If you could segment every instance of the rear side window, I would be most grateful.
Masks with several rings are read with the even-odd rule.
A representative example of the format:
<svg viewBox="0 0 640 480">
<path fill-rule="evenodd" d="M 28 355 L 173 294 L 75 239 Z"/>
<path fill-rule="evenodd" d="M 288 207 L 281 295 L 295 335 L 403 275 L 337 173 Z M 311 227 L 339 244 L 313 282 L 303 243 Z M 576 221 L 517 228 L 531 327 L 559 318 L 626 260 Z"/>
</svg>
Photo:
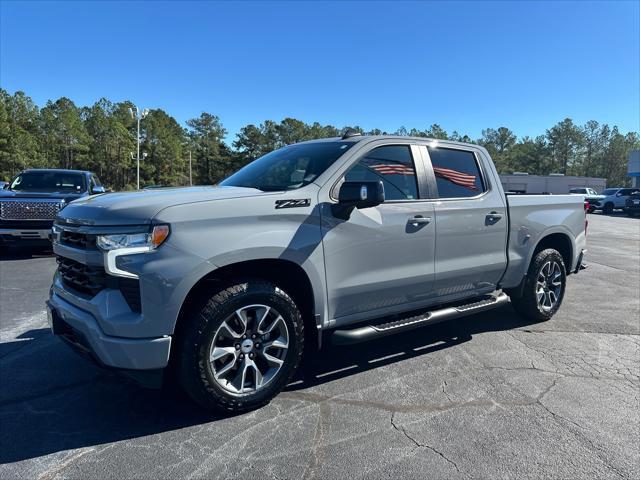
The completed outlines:
<svg viewBox="0 0 640 480">
<path fill-rule="evenodd" d="M 469 151 L 441 148 L 427 147 L 429 152 L 436 179 L 439 196 L 441 198 L 457 198 L 474 197 L 485 191 L 485 186 L 483 183 L 478 165 L 474 154 Z"/>
<path fill-rule="evenodd" d="M 368 153 L 345 174 L 345 181 L 351 182 L 374 181 L 382 181 L 384 186 L 386 200 L 410 200 L 418 198 L 418 192 L 415 167 L 409 146 L 399 145 L 377 147 Z"/>
</svg>

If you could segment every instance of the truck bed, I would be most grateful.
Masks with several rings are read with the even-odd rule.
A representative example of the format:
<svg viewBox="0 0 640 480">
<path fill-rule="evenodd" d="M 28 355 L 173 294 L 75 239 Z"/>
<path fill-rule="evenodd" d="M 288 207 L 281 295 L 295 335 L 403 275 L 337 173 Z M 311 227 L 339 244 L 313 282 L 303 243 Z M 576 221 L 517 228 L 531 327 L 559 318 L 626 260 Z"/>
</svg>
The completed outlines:
<svg viewBox="0 0 640 480">
<path fill-rule="evenodd" d="M 565 261 L 567 273 L 575 270 L 579 255 L 585 247 L 586 241 L 584 202 L 583 197 L 576 195 L 506 195 L 509 214 L 509 229 L 507 245 L 508 266 L 502 281 L 503 288 L 515 287 L 519 284 L 526 272 L 533 253 L 532 245 L 536 245 L 541 238 L 550 234 L 565 234 L 571 242 L 570 262 Z"/>
</svg>

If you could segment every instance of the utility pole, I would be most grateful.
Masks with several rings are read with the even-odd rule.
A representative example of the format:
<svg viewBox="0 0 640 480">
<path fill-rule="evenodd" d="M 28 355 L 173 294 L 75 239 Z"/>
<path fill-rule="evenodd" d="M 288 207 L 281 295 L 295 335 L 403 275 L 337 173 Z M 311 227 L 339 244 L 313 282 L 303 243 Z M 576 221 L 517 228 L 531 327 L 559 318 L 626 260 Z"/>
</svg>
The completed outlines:
<svg viewBox="0 0 640 480">
<path fill-rule="evenodd" d="M 192 153 L 190 149 L 189 151 L 189 176 L 190 186 L 192 186 L 193 185 L 192 180 Z"/>
<path fill-rule="evenodd" d="M 135 108 L 135 114 L 133 109 L 129 107 L 129 111 L 132 117 L 137 120 L 137 174 L 137 189 L 140 190 L 140 127 L 140 121 L 148 115 L 149 111 L 148 109 L 144 109 L 141 113 L 137 105 Z"/>
</svg>

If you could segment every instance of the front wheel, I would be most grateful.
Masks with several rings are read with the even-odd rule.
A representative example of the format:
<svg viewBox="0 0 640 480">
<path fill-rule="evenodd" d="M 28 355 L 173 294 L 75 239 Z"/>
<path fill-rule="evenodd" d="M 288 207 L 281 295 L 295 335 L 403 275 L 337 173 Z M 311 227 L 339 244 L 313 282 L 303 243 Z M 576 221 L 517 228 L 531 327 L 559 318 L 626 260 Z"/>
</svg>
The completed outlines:
<svg viewBox="0 0 640 480">
<path fill-rule="evenodd" d="M 179 380 L 185 391 L 198 403 L 207 408 L 220 411 L 239 412 L 257 408 L 267 403 L 285 387 L 297 369 L 303 350 L 304 324 L 297 306 L 285 292 L 272 283 L 260 280 L 249 280 L 228 285 L 214 293 L 192 317 L 182 319 L 186 324 L 180 338 L 178 357 L 179 367 Z"/>
<path fill-rule="evenodd" d="M 603 209 L 603 213 L 607 214 L 611 214 L 613 212 L 614 208 L 614 204 L 610 202 L 608 202 L 604 205 Z"/>
<path fill-rule="evenodd" d="M 536 254 L 524 280 L 524 285 L 521 296 L 511 298 L 511 302 L 516 311 L 526 318 L 535 321 L 544 321 L 550 319 L 560 307 L 564 296 L 566 285 L 566 270 L 563 259 L 559 252 L 553 249 L 545 249 Z"/>
</svg>

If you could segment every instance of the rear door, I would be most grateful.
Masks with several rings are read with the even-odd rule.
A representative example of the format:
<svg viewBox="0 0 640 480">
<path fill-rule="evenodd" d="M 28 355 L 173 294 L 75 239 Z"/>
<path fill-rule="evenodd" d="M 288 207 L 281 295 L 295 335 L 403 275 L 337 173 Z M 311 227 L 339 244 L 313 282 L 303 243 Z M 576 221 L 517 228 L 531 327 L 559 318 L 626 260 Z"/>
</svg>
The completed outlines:
<svg viewBox="0 0 640 480">
<path fill-rule="evenodd" d="M 331 198 L 336 198 L 339 185 L 344 181 L 382 181 L 385 188 L 386 201 L 379 206 L 360 210 L 356 209 L 346 221 L 333 217 L 331 208 L 332 202 L 322 202 L 322 228 L 329 307 L 329 318 L 341 324 L 403 310 L 426 303 L 433 295 L 435 240 L 434 205 L 429 201 L 424 165 L 418 147 L 409 143 L 391 145 L 377 143 L 357 157 L 339 177 L 337 183 L 327 186 L 331 191 Z"/>
<path fill-rule="evenodd" d="M 506 267 L 506 247 L 508 226 L 507 209 L 502 191 L 497 187 L 498 183 L 481 165 L 481 151 L 454 146 L 435 144 L 423 147 L 428 160 L 427 169 L 431 168 L 432 181 L 436 186 L 437 201 L 435 205 L 436 224 L 435 287 L 438 295 L 452 300 L 494 291 Z"/>
</svg>

